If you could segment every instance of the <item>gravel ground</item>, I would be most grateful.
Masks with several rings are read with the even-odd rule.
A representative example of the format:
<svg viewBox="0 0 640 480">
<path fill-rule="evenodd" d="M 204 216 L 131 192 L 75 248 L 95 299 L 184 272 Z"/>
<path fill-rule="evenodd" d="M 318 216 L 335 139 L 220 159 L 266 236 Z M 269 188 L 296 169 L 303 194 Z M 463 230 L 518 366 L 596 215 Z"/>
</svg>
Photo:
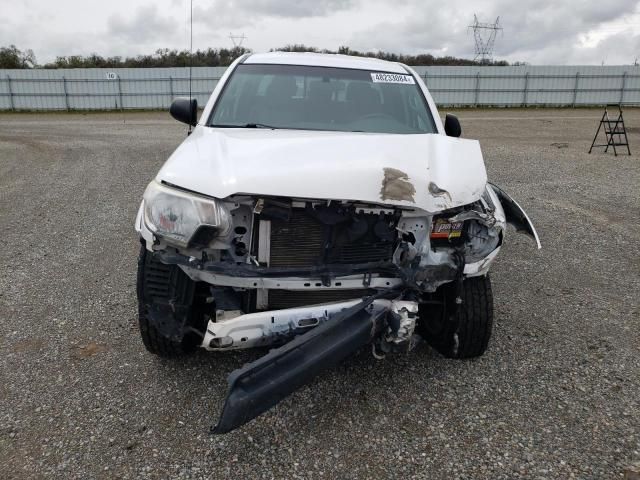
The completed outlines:
<svg viewBox="0 0 640 480">
<path fill-rule="evenodd" d="M 207 434 L 222 407 L 228 373 L 261 353 L 199 354 L 184 360 L 163 361 L 145 352 L 136 330 L 135 268 L 138 243 L 132 224 L 144 187 L 186 132 L 165 113 L 96 114 L 0 114 L 0 220 L 4 247 L 0 252 L 0 478 L 165 478 L 169 477 L 300 478 L 560 478 L 622 478 L 627 467 L 640 460 L 640 310 L 639 306 L 640 274 L 640 110 L 625 112 L 634 156 L 586 155 L 601 110 L 460 110 L 466 137 L 481 139 L 491 179 L 514 195 L 532 216 L 542 237 L 543 250 L 537 251 L 526 237 L 511 233 L 492 274 L 497 319 L 488 354 L 475 361 L 446 360 L 424 345 L 408 355 L 375 362 L 366 350 L 324 375 L 245 427 L 223 437 Z"/>
</svg>

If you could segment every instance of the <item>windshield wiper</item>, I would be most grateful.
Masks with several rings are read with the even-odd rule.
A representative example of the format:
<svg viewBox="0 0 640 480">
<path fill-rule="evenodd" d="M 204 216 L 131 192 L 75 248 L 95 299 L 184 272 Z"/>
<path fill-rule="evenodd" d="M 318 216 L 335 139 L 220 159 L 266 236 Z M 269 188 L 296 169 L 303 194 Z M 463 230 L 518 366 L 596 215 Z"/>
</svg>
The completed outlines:
<svg viewBox="0 0 640 480">
<path fill-rule="evenodd" d="M 256 128 L 271 129 L 273 130 L 281 128 L 261 123 L 247 123 L 245 124 L 235 125 L 217 124 L 213 124 L 209 126 L 216 128 Z"/>
<path fill-rule="evenodd" d="M 244 125 L 243 124 L 243 128 L 262 128 L 273 129 L 277 129 L 280 127 L 277 127 L 261 123 L 248 123 Z"/>
</svg>

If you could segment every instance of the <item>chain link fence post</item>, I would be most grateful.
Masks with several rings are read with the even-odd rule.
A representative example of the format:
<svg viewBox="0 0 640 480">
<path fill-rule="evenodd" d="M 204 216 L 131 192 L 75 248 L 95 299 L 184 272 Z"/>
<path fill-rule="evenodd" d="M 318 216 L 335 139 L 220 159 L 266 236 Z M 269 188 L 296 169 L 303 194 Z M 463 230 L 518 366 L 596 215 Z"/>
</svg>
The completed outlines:
<svg viewBox="0 0 640 480">
<path fill-rule="evenodd" d="M 170 105 L 174 98 L 173 78 L 172 76 L 169 76 L 169 84 L 170 98 L 169 105 Z"/>
<path fill-rule="evenodd" d="M 70 109 L 69 100 L 68 95 L 66 78 L 63 75 L 62 79 L 63 83 L 63 87 L 65 102 L 66 110 L 69 111 Z"/>
<path fill-rule="evenodd" d="M 580 72 L 576 72 L 575 79 L 573 94 L 572 105 L 575 108 L 577 100 L 578 89 L 579 85 L 579 80 Z"/>
<path fill-rule="evenodd" d="M 11 111 L 15 111 L 15 107 L 13 99 L 13 94 L 10 76 L 7 73 L 6 78 L 8 92 L 10 109 Z"/>
<path fill-rule="evenodd" d="M 121 85 L 121 81 L 120 76 L 118 73 L 117 78 L 118 94 L 120 105 L 120 109 L 122 112 L 123 108 L 122 92 Z"/>
<path fill-rule="evenodd" d="M 626 71 L 622 74 L 622 78 L 620 92 L 619 104 L 622 105 L 623 103 L 624 94 L 626 83 L 626 79 L 627 73 Z"/>
<path fill-rule="evenodd" d="M 478 106 L 479 98 L 480 74 L 479 70 L 476 74 L 475 81 L 475 89 L 474 104 L 476 108 Z"/>
<path fill-rule="evenodd" d="M 523 99 L 522 106 L 525 107 L 528 105 L 528 89 L 529 77 L 529 73 L 530 72 L 526 71 L 524 77 Z"/>
</svg>

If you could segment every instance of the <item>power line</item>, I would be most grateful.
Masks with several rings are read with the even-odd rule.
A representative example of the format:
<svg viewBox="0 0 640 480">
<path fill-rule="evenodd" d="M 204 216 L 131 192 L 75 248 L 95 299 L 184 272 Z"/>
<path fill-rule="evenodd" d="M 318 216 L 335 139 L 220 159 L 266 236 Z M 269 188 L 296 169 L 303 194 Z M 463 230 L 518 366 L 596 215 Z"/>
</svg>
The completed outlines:
<svg viewBox="0 0 640 480">
<path fill-rule="evenodd" d="M 499 17 L 497 17 L 495 23 L 491 23 L 479 22 L 476 14 L 474 14 L 474 19 L 473 24 L 469 26 L 473 31 L 475 43 L 475 55 L 474 60 L 478 60 L 482 63 L 490 63 L 493 59 L 493 52 L 495 40 L 498 32 L 504 30 L 499 24 Z"/>
<path fill-rule="evenodd" d="M 247 39 L 243 32 L 241 35 L 235 35 L 232 33 L 230 33 L 229 36 L 233 44 L 234 48 L 238 48 L 242 46 L 243 41 Z"/>
</svg>

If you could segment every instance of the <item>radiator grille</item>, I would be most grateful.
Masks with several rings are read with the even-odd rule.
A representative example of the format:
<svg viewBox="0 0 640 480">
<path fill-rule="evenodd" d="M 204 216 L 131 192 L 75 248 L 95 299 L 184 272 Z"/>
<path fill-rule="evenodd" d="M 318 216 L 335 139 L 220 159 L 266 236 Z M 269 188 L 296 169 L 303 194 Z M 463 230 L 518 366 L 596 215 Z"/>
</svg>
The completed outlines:
<svg viewBox="0 0 640 480">
<path fill-rule="evenodd" d="M 356 241 L 349 241 L 348 229 L 351 224 L 348 220 L 337 225 L 329 226 L 321 223 L 302 209 L 293 209 L 289 220 L 271 219 L 271 228 L 269 266 L 274 267 L 294 267 L 302 268 L 319 266 L 324 263 L 341 264 L 353 264 L 388 260 L 392 257 L 394 242 L 382 240 L 373 233 L 373 226 L 379 217 L 373 215 L 367 220 L 369 227 Z M 268 308 L 273 309 L 281 309 L 361 298 L 367 294 L 370 290 L 364 289 L 334 290 L 306 290 L 302 291 L 280 290 L 268 290 Z M 326 252 L 326 245 L 330 246 Z"/>
<path fill-rule="evenodd" d="M 394 242 L 380 240 L 369 235 L 355 242 L 335 242 L 341 230 L 347 227 L 333 227 L 325 226 L 301 210 L 293 210 L 289 221 L 281 220 L 271 220 L 271 234 L 270 267 L 308 267 L 320 265 L 324 263 L 347 264 L 373 262 L 381 260 L 390 260 L 393 253 Z M 326 253 L 324 246 L 328 242 L 332 245 Z"/>
<path fill-rule="evenodd" d="M 301 291 L 279 290 L 269 290 L 269 309 L 281 309 L 318 304 L 357 299 L 364 297 L 369 292 L 365 289 L 351 289 L 347 290 L 317 290 Z"/>
<path fill-rule="evenodd" d="M 321 264 L 325 232 L 325 227 L 314 219 L 297 210 L 293 210 L 290 221 L 272 220 L 271 235 L 270 266 L 275 267 L 307 267 Z"/>
<path fill-rule="evenodd" d="M 393 244 L 390 242 L 382 242 L 378 243 L 363 243 L 346 245 L 336 248 L 329 258 L 329 263 L 337 263 L 344 264 L 373 262 L 381 260 L 390 260 L 393 252 Z"/>
</svg>

